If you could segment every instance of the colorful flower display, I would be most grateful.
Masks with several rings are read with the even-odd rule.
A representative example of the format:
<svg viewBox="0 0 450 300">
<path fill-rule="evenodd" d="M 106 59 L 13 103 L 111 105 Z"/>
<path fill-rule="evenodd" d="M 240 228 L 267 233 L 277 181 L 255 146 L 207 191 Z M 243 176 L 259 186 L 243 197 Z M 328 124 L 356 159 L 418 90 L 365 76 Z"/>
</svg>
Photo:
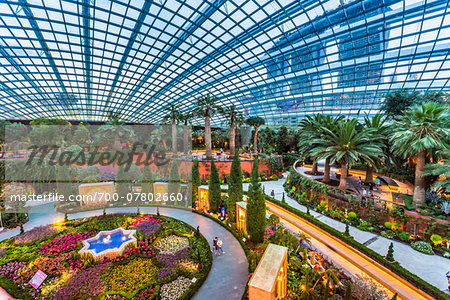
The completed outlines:
<svg viewBox="0 0 450 300">
<path fill-rule="evenodd" d="M 54 226 L 41 226 L 14 238 L 0 242 L 2 254 L 0 261 L 0 275 L 10 280 L 15 289 L 7 289 L 14 298 L 23 298 L 24 292 L 29 299 L 44 300 L 70 300 L 74 299 L 93 300 L 107 299 L 112 300 L 122 300 L 126 299 L 143 300 L 162 298 L 161 287 L 165 284 L 165 299 L 176 299 L 191 287 L 196 288 L 205 280 L 212 263 L 212 258 L 208 243 L 203 237 L 191 235 L 194 229 L 179 221 L 167 217 L 155 218 L 151 216 L 128 216 L 120 214 L 87 218 L 80 222 L 72 221 L 64 224 L 60 232 Z M 112 230 L 119 227 L 128 228 L 133 227 L 140 231 L 137 244 L 126 249 L 122 255 L 113 259 L 105 258 L 98 262 L 88 255 L 80 253 L 81 241 L 90 237 L 100 230 Z M 29 282 L 39 270 L 48 275 L 38 288 L 32 287 Z M 189 277 L 196 276 L 198 281 L 192 286 Z M 175 287 L 174 294 L 168 290 L 171 286 Z"/>
</svg>

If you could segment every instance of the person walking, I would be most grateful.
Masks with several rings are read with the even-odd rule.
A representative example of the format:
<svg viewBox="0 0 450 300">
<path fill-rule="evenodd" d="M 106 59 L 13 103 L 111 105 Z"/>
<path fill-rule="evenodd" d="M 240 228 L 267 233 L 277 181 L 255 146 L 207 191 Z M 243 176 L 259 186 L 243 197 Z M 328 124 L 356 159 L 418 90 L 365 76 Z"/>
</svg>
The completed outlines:
<svg viewBox="0 0 450 300">
<path fill-rule="evenodd" d="M 218 254 L 220 257 L 221 253 L 224 254 L 225 254 L 225 253 L 222 248 L 223 244 L 222 240 L 220 238 L 219 240 L 218 238 L 217 243 Z"/>
<path fill-rule="evenodd" d="M 212 251 L 214 255 L 217 255 L 218 251 L 217 240 L 218 242 L 218 237 L 215 237 L 213 240 L 213 247 Z"/>
</svg>

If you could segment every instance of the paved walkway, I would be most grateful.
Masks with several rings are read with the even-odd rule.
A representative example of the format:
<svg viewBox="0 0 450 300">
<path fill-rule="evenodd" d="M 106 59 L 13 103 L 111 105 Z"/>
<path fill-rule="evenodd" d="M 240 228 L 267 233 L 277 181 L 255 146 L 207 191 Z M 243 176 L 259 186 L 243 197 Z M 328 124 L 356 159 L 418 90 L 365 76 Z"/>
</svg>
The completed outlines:
<svg viewBox="0 0 450 300">
<path fill-rule="evenodd" d="M 182 221 L 196 228 L 199 226 L 201 234 L 207 239 L 212 248 L 212 240 L 217 236 L 223 240 L 223 247 L 226 254 L 222 256 L 214 256 L 213 264 L 208 277 L 192 299 L 201 300 L 207 300 L 217 298 L 235 299 L 240 300 L 245 290 L 248 277 L 248 263 L 244 252 L 240 244 L 229 231 L 210 219 L 186 210 L 171 208 L 160 208 L 160 214 L 172 217 Z M 53 211 L 52 204 L 47 204 L 33 208 L 30 212 L 30 221 L 24 225 L 24 229 L 28 230 L 36 226 L 50 224 L 58 220 L 62 220 L 64 216 Z M 104 210 L 94 210 L 69 215 L 70 219 L 81 218 L 102 215 Z M 128 207 L 126 208 L 111 208 L 106 210 L 107 213 L 130 212 L 137 212 L 137 207 Z M 6 232 L 0 233 L 0 241 L 18 234 L 20 229 L 15 229 Z M 156 207 L 144 207 L 139 210 L 145 213 L 156 214 Z M 2 296 L 2 290 L 0 287 L 0 299 L 7 299 Z"/>
<path fill-rule="evenodd" d="M 446 292 L 448 286 L 446 274 L 450 269 L 450 259 L 445 258 L 436 255 L 432 256 L 421 253 L 412 249 L 409 245 L 382 237 L 380 235 L 360 230 L 350 225 L 350 233 L 359 243 L 366 243 L 367 247 L 383 255 L 386 255 L 390 243 L 393 242 L 394 246 L 394 257 L 402 266 L 431 284 Z M 283 185 L 286 179 L 284 178 L 277 181 L 267 181 L 262 183 L 265 189 L 265 192 L 268 196 L 274 189 L 276 199 L 281 201 L 284 190 Z M 329 217 L 316 212 L 311 209 L 310 213 L 324 223 L 342 232 L 345 231 L 345 224 Z M 295 200 L 287 196 L 286 193 L 285 198 L 287 204 L 306 213 L 306 207 L 300 204 Z M 244 189 L 247 190 L 249 184 L 244 184 Z"/>
</svg>

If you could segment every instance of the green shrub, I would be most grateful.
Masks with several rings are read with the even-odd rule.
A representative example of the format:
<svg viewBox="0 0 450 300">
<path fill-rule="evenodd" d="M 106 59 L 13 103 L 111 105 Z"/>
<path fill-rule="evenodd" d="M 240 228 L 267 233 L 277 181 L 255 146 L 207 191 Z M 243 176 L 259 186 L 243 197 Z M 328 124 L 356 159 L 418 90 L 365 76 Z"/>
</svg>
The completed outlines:
<svg viewBox="0 0 450 300">
<path fill-rule="evenodd" d="M 415 250 L 429 255 L 434 255 L 434 253 L 432 249 L 432 247 L 429 243 L 422 241 L 419 241 L 411 243 L 411 247 Z"/>
<path fill-rule="evenodd" d="M 408 232 L 402 231 L 398 233 L 397 234 L 397 235 L 399 238 L 401 240 L 405 242 L 406 242 L 410 240 L 410 233 Z"/>
<path fill-rule="evenodd" d="M 384 227 L 388 229 L 392 229 L 392 223 L 390 222 L 385 222 L 384 225 Z"/>
<path fill-rule="evenodd" d="M 275 180 L 274 181 L 278 180 L 278 176 L 275 174 L 274 173 L 271 177 L 271 180 Z"/>
<path fill-rule="evenodd" d="M 430 237 L 430 240 L 435 244 L 433 245 L 438 245 L 442 243 L 442 237 L 440 235 L 434 234 Z"/>
<path fill-rule="evenodd" d="M 349 212 L 348 214 L 348 218 L 351 219 L 356 219 L 357 218 L 357 214 L 354 212 Z"/>
<path fill-rule="evenodd" d="M 320 207 L 325 208 L 326 208 L 327 204 L 327 202 L 325 201 L 321 201 L 320 203 Z"/>
</svg>

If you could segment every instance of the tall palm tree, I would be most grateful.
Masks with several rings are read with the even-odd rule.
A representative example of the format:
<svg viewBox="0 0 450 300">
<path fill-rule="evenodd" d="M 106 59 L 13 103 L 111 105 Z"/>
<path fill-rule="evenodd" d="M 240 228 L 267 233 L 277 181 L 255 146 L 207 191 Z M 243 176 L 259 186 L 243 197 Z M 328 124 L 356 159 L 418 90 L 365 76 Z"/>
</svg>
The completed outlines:
<svg viewBox="0 0 450 300">
<path fill-rule="evenodd" d="M 190 137 L 188 132 L 189 126 L 189 124 L 192 118 L 192 114 L 188 112 L 189 113 L 181 113 L 181 111 L 178 115 L 178 120 L 182 122 L 183 124 L 183 152 L 184 154 L 188 154 L 189 142 Z"/>
<path fill-rule="evenodd" d="M 388 137 L 391 131 L 391 127 L 387 121 L 389 117 L 388 115 L 385 115 L 378 113 L 371 117 L 371 118 L 366 114 L 364 118 L 364 127 L 372 129 L 374 134 L 379 138 L 379 141 L 382 145 L 383 152 L 386 154 L 388 151 L 389 146 L 388 143 Z M 366 173 L 365 182 L 373 182 L 373 169 L 376 168 L 376 165 L 370 165 L 368 162 L 366 165 Z"/>
<path fill-rule="evenodd" d="M 258 132 L 260 127 L 260 126 L 265 124 L 265 120 L 263 118 L 256 116 L 251 116 L 253 117 L 249 117 L 246 121 L 247 124 L 254 127 L 255 131 L 254 138 L 254 150 L 256 154 L 258 154 L 257 143 Z"/>
<path fill-rule="evenodd" d="M 240 130 L 241 126 L 245 124 L 245 118 L 237 118 L 234 120 L 235 126 L 235 147 L 236 149 L 240 149 Z"/>
<path fill-rule="evenodd" d="M 218 104 L 217 106 L 218 98 L 209 94 L 208 95 L 197 98 L 195 105 L 197 111 L 196 115 L 200 117 L 205 117 L 205 141 L 206 155 L 209 160 L 212 156 L 211 135 L 211 129 L 210 120 L 219 109 L 220 109 Z"/>
<path fill-rule="evenodd" d="M 327 141 L 327 147 L 321 151 L 322 157 L 331 157 L 331 163 L 338 162 L 341 166 L 341 174 L 340 178 L 339 189 L 345 190 L 347 186 L 347 173 L 349 166 L 361 160 L 374 165 L 376 160 L 383 155 L 382 146 L 378 141 L 373 139 L 374 135 L 372 129 L 364 128 L 360 125 L 356 119 L 338 122 L 334 131 L 324 127 L 323 129 L 324 137 Z"/>
<path fill-rule="evenodd" d="M 171 127 L 172 145 L 172 153 L 175 154 L 177 153 L 177 124 L 179 117 L 179 105 L 177 105 L 172 103 L 164 109 L 168 112 L 162 119 L 164 123 L 168 121 L 172 122 L 171 123 Z"/>
<path fill-rule="evenodd" d="M 421 105 L 415 106 L 404 112 L 404 115 L 398 118 L 394 124 L 395 132 L 391 135 L 390 139 L 393 144 L 395 153 L 401 155 L 405 158 L 410 157 L 415 157 L 416 162 L 415 173 L 415 185 L 413 199 L 413 204 L 421 204 L 425 202 L 425 179 L 423 175 L 427 155 L 432 151 L 450 148 L 448 141 L 450 134 L 450 118 L 449 107 L 432 102 L 428 102 Z"/>
<path fill-rule="evenodd" d="M 235 154 L 236 130 L 236 123 L 240 123 L 240 121 L 244 119 L 244 116 L 242 112 L 238 110 L 234 104 L 231 104 L 233 105 L 223 108 L 220 109 L 220 113 L 226 118 L 226 122 L 229 126 L 229 136 L 230 152 L 230 156 L 233 156 Z"/>
<path fill-rule="evenodd" d="M 309 136 L 305 136 L 305 140 L 310 148 L 310 155 L 314 157 L 317 163 L 317 158 L 324 157 L 325 159 L 323 182 L 328 184 L 330 181 L 330 166 L 331 156 L 323 156 L 323 152 L 327 147 L 331 145 L 325 136 L 328 131 L 334 131 L 338 124 L 343 121 L 343 116 L 320 115 L 313 121 L 316 123 L 313 127 L 314 131 L 309 133 Z"/>
<path fill-rule="evenodd" d="M 299 123 L 301 128 L 300 133 L 300 138 L 298 143 L 299 151 L 305 156 L 313 159 L 312 173 L 315 174 L 318 172 L 318 167 L 317 158 L 311 152 L 317 145 L 312 144 L 310 140 L 317 140 L 320 136 L 320 132 L 322 125 L 322 115 L 316 114 L 312 116 L 308 116 Z"/>
</svg>

